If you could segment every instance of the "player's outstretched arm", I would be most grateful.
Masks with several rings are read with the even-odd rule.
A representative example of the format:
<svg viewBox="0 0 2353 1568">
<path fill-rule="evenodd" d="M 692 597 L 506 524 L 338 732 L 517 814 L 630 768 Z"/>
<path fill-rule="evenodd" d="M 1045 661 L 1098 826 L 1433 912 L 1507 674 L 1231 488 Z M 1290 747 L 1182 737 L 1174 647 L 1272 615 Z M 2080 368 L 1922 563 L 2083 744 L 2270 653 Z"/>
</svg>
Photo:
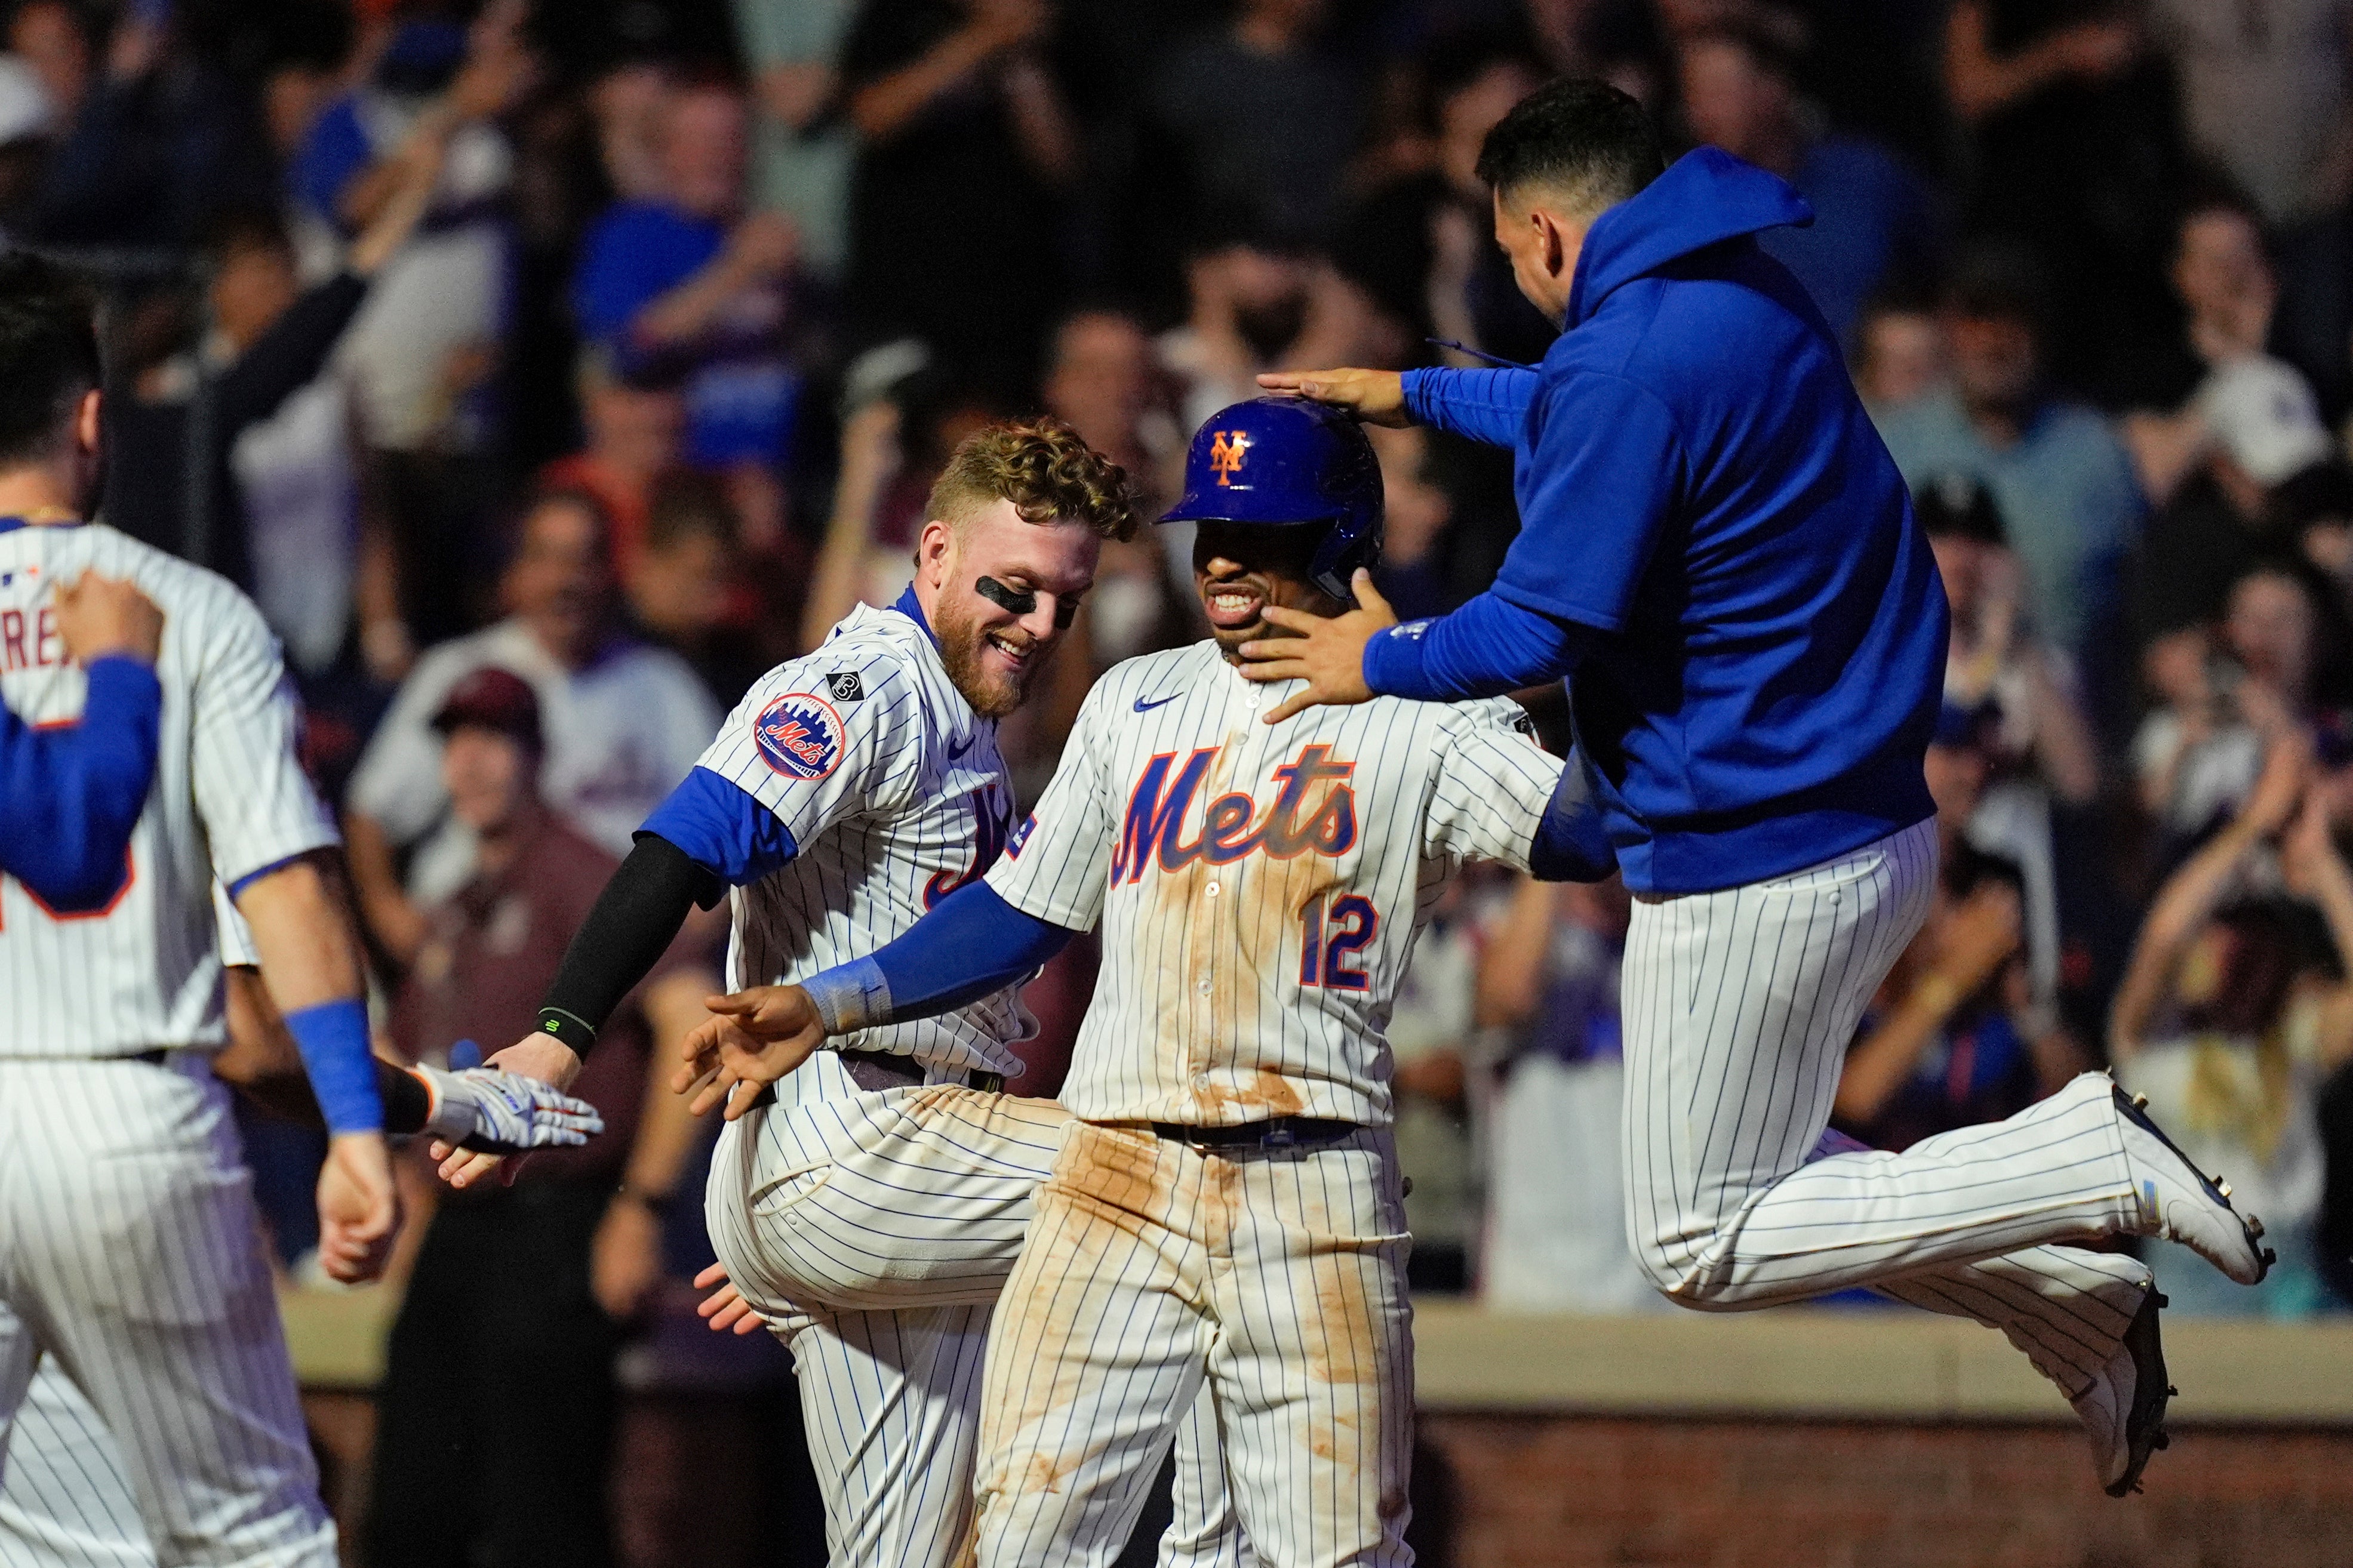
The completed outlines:
<svg viewBox="0 0 2353 1568">
<path fill-rule="evenodd" d="M 1266 391 L 1294 395 L 1342 408 L 1365 422 L 1402 428 L 1415 422 L 1407 405 L 1400 374 L 1392 371 L 1339 368 L 1326 371 L 1262 373 L 1255 378 Z"/>
<path fill-rule="evenodd" d="M 570 944 L 543 1005 L 537 1030 L 491 1057 L 486 1065 L 562 1088 L 570 1085 L 600 1029 L 628 992 L 648 975 L 677 937 L 691 909 L 713 907 L 726 887 L 718 876 L 651 828 L 663 818 L 659 810 L 601 893 Z M 442 1178 L 459 1189 L 491 1173 L 498 1156 L 465 1149 L 450 1140 L 437 1140 L 429 1150 Z"/>
<path fill-rule="evenodd" d="M 1345 409 L 1366 422 L 1398 426 L 1419 423 L 1489 445 L 1514 447 L 1522 439 L 1540 382 L 1536 372 L 1525 366 L 1490 369 L 1421 369 L 1402 373 L 1353 369 L 1261 374 L 1257 380 L 1268 391 L 1291 394 Z"/>
<path fill-rule="evenodd" d="M 764 986 L 709 1000 L 712 1019 L 691 1033 L 682 1047 L 685 1065 L 671 1079 L 674 1091 L 693 1096 L 691 1108 L 698 1115 L 724 1101 L 729 1121 L 749 1110 L 761 1090 L 797 1068 L 830 1038 L 899 1021 L 937 1016 L 1018 984 L 1044 964 L 1077 932 L 1015 909 L 984 879 L 956 890 L 893 942 L 869 956 L 809 976 L 802 984 Z"/>
</svg>

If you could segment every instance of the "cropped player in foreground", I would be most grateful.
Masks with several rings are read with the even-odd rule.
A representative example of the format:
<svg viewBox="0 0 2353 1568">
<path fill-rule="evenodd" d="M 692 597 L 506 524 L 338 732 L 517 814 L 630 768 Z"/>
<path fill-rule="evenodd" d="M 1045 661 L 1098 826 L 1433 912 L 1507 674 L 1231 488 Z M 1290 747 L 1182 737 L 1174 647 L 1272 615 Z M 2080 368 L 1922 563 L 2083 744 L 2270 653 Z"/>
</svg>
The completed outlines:
<svg viewBox="0 0 2353 1568">
<path fill-rule="evenodd" d="M 995 740 L 996 721 L 1016 709 L 1071 625 L 1103 540 L 1133 531 L 1124 475 L 1060 424 L 988 428 L 960 446 L 931 496 L 911 587 L 890 609 L 856 609 L 817 651 L 771 670 L 730 717 L 690 778 L 652 816 L 569 950 L 536 1036 L 494 1058 L 546 1077 L 568 1078 L 605 1017 L 669 944 L 693 903 L 708 908 L 734 888 L 730 981 L 801 978 L 886 942 L 996 860 L 1011 823 L 1013 791 Z M 870 1030 L 754 1110 L 746 1092 L 713 1155 L 705 1215 L 715 1247 L 750 1305 L 790 1334 L 835 1564 L 947 1564 L 968 1537 L 982 1360 L 991 1308 L 1028 1226 L 1030 1198 L 1070 1121 L 1059 1105 L 998 1093 L 1020 1065 L 1008 1047 L 1032 1027 L 1009 987 L 1016 974 L 938 1018 Z M 1207 1443 L 1187 1447 L 1165 1562 L 1245 1563 L 1223 1499 L 1219 1457 Z M 453 1156 L 443 1172 L 460 1184 L 483 1175 L 486 1163 Z"/>
<path fill-rule="evenodd" d="M 34 1372 L 16 1416 L 0 1476 L 0 1568 L 150 1568 L 158 1563 L 117 1444 L 96 1411 L 57 1360 L 44 1356 Z M 484 1148 L 518 1150 L 577 1145 L 602 1128 L 593 1108 L 535 1080 L 481 1068 L 452 1074 L 427 1067 L 401 1067 L 379 1058 L 375 1064 L 389 1132 L 449 1135 Z M 216 887 L 215 900 L 224 967 L 224 1019 L 227 1043 L 211 1061 L 212 1076 L 274 1114 L 311 1127 L 325 1126 L 299 1053 L 259 975 L 249 931 Z M 14 795 L 0 794 L 0 819 L 7 819 Z"/>
<path fill-rule="evenodd" d="M 1377 600 L 1333 622 L 1274 616 L 1294 637 L 1246 647 L 1253 679 L 1305 682 L 1274 714 L 1390 695 L 1444 701 L 1568 676 L 1579 748 L 1634 904 L 1624 969 L 1626 1204 L 1635 1254 L 1670 1300 L 1709 1310 L 1757 1308 L 1862 1285 L 2001 1328 L 2076 1405 L 2107 1489 L 2122 1496 L 2161 1441 L 2167 1389 L 2148 1270 L 2124 1257 L 2041 1245 L 2131 1234 L 2180 1241 L 2244 1284 L 2267 1269 L 2260 1232 L 2103 1074 L 2088 1074 L 2014 1119 L 1928 1139 L 1900 1154 L 1841 1151 L 1816 1160 L 1846 1049 L 1866 1002 L 1926 915 L 1936 875 L 1936 839 L 1921 763 L 1939 701 L 1948 621 L 1944 596 L 1902 482 L 1852 388 L 1831 335 L 1799 283 L 1751 237 L 1763 228 L 1812 221 L 1806 204 L 1774 176 L 1705 147 L 1665 169 L 1642 110 L 1606 85 L 1570 79 L 1532 94 L 1491 131 L 1479 164 L 1521 292 L 1565 330 L 1536 369 L 1316 372 L 1261 381 L 1391 425 L 1421 421 L 1514 449 L 1522 528 L 1493 589 L 1446 617 L 1399 626 Z"/>
<path fill-rule="evenodd" d="M 1380 545 L 1381 483 L 1369 442 L 1346 418 L 1298 402 L 1261 400 L 1226 409 L 1195 437 L 1178 519 L 1197 521 L 1196 580 L 1213 637 L 1120 664 L 1088 695 L 1052 783 L 997 866 L 871 956 L 734 1002 L 692 1039 L 741 1103 L 762 1083 L 836 1070 L 824 1046 L 868 1028 L 901 1028 L 1004 985 L 1101 921 L 1103 963 L 1062 1097 L 1077 1119 L 1038 1195 L 1029 1242 L 1006 1287 L 984 1379 L 978 1553 L 982 1564 L 1109 1562 L 1118 1552 L 1180 1417 L 1209 1388 L 1244 1533 L 1269 1563 L 1405 1563 L 1412 1389 L 1404 1215 L 1383 1031 L 1415 934 L 1450 870 L 1467 859 L 1593 876 L 1599 846 L 1561 832 L 1577 819 L 1551 808 L 1563 773 L 1509 701 L 1419 705 L 1392 700 L 1261 723 L 1278 696 L 1241 678 L 1237 649 L 1278 605 L 1330 616 Z"/>
<path fill-rule="evenodd" d="M 322 1262 L 339 1279 L 365 1279 L 381 1268 L 397 1218 L 360 990 L 359 950 L 332 855 L 334 833 L 295 760 L 295 709 L 273 644 L 253 606 L 225 582 L 81 519 L 95 500 L 102 467 L 99 364 L 90 299 L 51 263 L 0 256 L 0 694 L 14 718 L 38 727 L 77 724 L 94 682 L 55 637 L 61 583 L 69 619 L 86 576 L 135 583 L 164 615 L 154 653 L 152 776 L 126 838 L 118 798 L 98 804 L 66 833 L 79 875 L 30 866 L 13 830 L 9 878 L 0 879 L 0 1454 L 36 1362 L 53 1357 L 119 1438 L 144 1526 L 161 1563 L 333 1563 L 335 1532 L 322 1507 L 224 1092 L 206 1065 L 223 1040 L 212 888 L 217 875 L 251 921 L 275 1000 L 307 1067 L 332 1135 L 320 1189 Z M 61 749 L 45 746 L 6 784 L 37 793 Z M 96 659 L 102 712 L 130 672 Z M 54 815 L 37 805 L 9 824 Z"/>
</svg>

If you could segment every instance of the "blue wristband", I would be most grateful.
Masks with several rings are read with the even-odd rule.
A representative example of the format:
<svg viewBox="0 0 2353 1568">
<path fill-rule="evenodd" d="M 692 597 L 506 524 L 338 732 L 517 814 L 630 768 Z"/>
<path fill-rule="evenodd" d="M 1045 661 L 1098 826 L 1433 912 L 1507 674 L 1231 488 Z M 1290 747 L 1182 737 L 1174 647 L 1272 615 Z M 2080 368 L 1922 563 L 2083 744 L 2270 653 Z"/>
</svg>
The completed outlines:
<svg viewBox="0 0 2353 1568">
<path fill-rule="evenodd" d="M 331 1133 L 381 1131 L 385 1122 L 376 1082 L 366 1009 L 358 998 L 330 1001 L 287 1015 L 285 1022 L 303 1060 L 314 1093 Z"/>
</svg>

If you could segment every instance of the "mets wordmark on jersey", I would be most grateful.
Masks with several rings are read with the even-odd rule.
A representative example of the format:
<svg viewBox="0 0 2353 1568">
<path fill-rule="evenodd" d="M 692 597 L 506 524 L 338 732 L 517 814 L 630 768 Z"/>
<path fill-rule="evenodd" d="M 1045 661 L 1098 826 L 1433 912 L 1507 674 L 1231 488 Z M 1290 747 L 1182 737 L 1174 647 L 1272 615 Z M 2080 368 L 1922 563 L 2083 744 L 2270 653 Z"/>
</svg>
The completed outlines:
<svg viewBox="0 0 2353 1568">
<path fill-rule="evenodd" d="M 987 879 L 999 894 L 1028 913 L 1079 931 L 1103 922 L 1103 967 L 1061 1098 L 1079 1118 L 1223 1124 L 1291 1114 L 1385 1125 L 1392 1110 L 1384 1027 L 1417 931 L 1454 866 L 1473 859 L 1523 868 L 1563 763 L 1538 748 L 1521 710 L 1505 700 L 1445 705 L 1380 698 L 1353 708 L 1315 707 L 1272 727 L 1261 721 L 1283 689 L 1248 682 L 1207 642 L 1124 662 L 1087 697 L 1054 779 Z"/>
</svg>

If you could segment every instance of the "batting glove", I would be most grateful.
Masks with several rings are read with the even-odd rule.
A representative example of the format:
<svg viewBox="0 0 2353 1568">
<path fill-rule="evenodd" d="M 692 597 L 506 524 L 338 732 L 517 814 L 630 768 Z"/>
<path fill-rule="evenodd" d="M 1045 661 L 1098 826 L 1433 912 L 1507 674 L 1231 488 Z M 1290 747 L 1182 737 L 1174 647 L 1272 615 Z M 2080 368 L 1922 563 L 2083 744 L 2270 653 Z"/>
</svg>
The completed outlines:
<svg viewBox="0 0 2353 1568">
<path fill-rule="evenodd" d="M 461 1148 L 480 1152 L 518 1153 L 542 1148 L 580 1146 L 605 1128 L 602 1117 L 592 1105 L 536 1079 L 483 1067 L 451 1073 L 421 1064 L 404 1069 L 425 1087 L 431 1104 L 422 1131 Z"/>
</svg>

